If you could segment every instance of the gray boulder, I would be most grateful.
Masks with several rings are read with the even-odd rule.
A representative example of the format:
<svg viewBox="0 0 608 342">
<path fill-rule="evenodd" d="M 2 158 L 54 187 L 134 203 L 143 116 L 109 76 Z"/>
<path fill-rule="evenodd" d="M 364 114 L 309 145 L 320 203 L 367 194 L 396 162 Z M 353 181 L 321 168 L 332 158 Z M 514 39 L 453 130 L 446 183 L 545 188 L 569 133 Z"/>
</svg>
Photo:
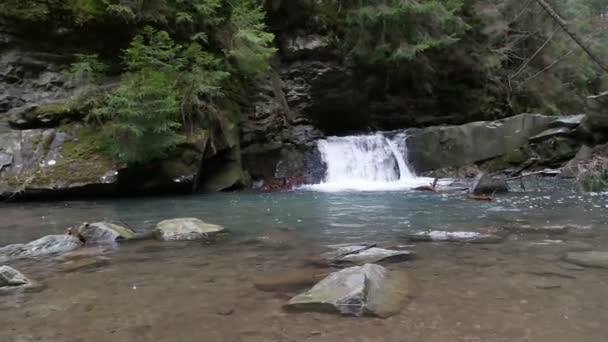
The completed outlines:
<svg viewBox="0 0 608 342">
<path fill-rule="evenodd" d="M 381 266 L 373 264 L 364 264 L 366 265 L 348 268 L 332 274 L 323 279 L 308 291 L 292 298 L 287 304 L 287 308 L 296 310 L 311 311 L 333 312 L 348 315 L 360 316 L 365 315 L 377 316 L 383 318 L 391 316 L 399 312 L 408 296 L 412 295 L 412 286 L 411 281 L 405 273 L 387 270 Z"/>
<path fill-rule="evenodd" d="M 52 254 L 68 252 L 79 248 L 83 243 L 76 237 L 71 235 L 49 235 L 25 244 L 16 244 L 10 245 L 0 248 L 0 262 L 15 259 L 37 257 Z"/>
<path fill-rule="evenodd" d="M 129 228 L 119 225 L 107 222 L 97 222 L 95 223 L 85 223 L 78 228 L 78 234 L 88 243 L 116 242 L 116 241 L 132 239 L 136 237 L 136 233 Z"/>
<path fill-rule="evenodd" d="M 475 195 L 491 195 L 497 193 L 507 193 L 509 190 L 507 182 L 503 179 L 499 178 L 494 178 L 484 173 L 480 173 L 475 179 L 471 188 L 471 192 Z"/>
<path fill-rule="evenodd" d="M 546 140 L 550 138 L 557 137 L 563 137 L 570 136 L 574 133 L 573 132 L 570 128 L 564 127 L 556 127 L 558 128 L 554 128 L 548 129 L 534 136 L 529 139 L 530 142 L 538 142 Z"/>
<path fill-rule="evenodd" d="M 0 266 L 0 290 L 6 290 L 31 287 L 36 284 L 17 270 L 9 266 L 3 265 L 5 266 Z"/>
<path fill-rule="evenodd" d="M 375 247 L 371 247 L 362 245 L 355 245 L 351 246 L 341 246 L 332 251 L 323 254 L 316 258 L 317 264 L 334 265 L 352 264 L 359 265 L 378 262 L 398 262 L 407 260 L 411 258 L 413 253 L 409 251 L 401 250 L 393 250 Z"/>
<path fill-rule="evenodd" d="M 89 189 L 94 189 L 100 192 L 113 187 L 117 179 L 117 167 L 111 158 L 96 151 L 90 146 L 97 144 L 96 138 L 89 137 L 85 138 L 78 127 L 69 130 L 47 129 L 38 129 L 14 131 L 0 135 L 0 197 L 7 197 L 17 193 L 32 194 L 32 195 L 51 192 L 74 191 Z"/>
<path fill-rule="evenodd" d="M 584 121 L 586 117 L 586 114 L 576 114 L 578 115 L 573 115 L 561 117 L 554 121 L 549 125 L 549 128 L 556 128 L 563 127 L 567 128 L 574 129 L 580 126 Z"/>
<path fill-rule="evenodd" d="M 604 268 L 608 268 L 608 252 L 594 251 L 589 251 L 585 252 L 570 252 L 565 255 L 565 260 L 574 264 L 582 266 Z"/>
<path fill-rule="evenodd" d="M 176 219 L 165 220 L 158 223 L 156 227 L 157 236 L 162 240 L 172 241 L 181 240 L 212 240 L 220 233 L 224 231 L 224 227 L 218 225 L 210 224 L 196 218 L 178 218 Z"/>
<path fill-rule="evenodd" d="M 529 138 L 543 131 L 554 121 L 555 117 L 545 116 L 537 114 L 523 114 L 493 122 L 474 122 L 457 126 L 436 126 L 415 130 L 411 130 L 407 141 L 409 162 L 417 172 L 424 172 L 449 167 L 460 167 L 502 156 L 527 144 Z"/>
</svg>

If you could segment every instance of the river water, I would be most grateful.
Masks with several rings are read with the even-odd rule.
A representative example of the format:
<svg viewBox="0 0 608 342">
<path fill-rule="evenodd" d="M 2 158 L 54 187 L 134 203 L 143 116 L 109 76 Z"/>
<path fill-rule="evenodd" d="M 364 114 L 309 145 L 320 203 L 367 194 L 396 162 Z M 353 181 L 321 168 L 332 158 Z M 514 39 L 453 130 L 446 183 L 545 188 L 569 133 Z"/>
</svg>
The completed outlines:
<svg viewBox="0 0 608 342">
<path fill-rule="evenodd" d="M 200 195 L 44 202 L 4 203 L 0 206 L 0 245 L 27 242 L 45 235 L 61 233 L 83 222 L 110 221 L 127 225 L 141 233 L 152 230 L 159 220 L 180 217 L 196 217 L 225 227 L 231 232 L 215 243 L 139 241 L 104 247 L 86 247 L 71 257 L 57 256 L 9 262 L 14 267 L 43 285 L 35 290 L 0 294 L 0 342 L 33 341 L 126 341 L 148 341 L 259 342 L 263 341 L 410 342 L 495 342 L 503 341 L 560 342 L 604 342 L 608 337 L 608 270 L 571 265 L 562 259 L 568 251 L 593 250 L 608 251 L 608 194 L 578 194 L 570 182 L 528 179 L 524 190 L 514 183 L 510 194 L 498 196 L 491 202 L 468 201 L 461 185 L 441 181 L 443 193 L 429 193 L 406 190 L 417 184 L 428 184 L 428 179 L 415 178 L 407 166 L 402 136 L 391 140 L 375 135 L 364 138 L 337 138 L 319 142 L 328 170 L 327 178 L 320 184 L 280 193 L 243 192 Z M 343 317 L 331 314 L 286 312 L 283 307 L 290 297 L 305 289 L 263 293 L 254 287 L 255 279 L 269 274 L 311 268 L 308 258 L 326 250 L 328 245 L 374 243 L 382 247 L 406 247 L 417 255 L 413 260 L 385 266 L 390 269 L 408 272 L 415 284 L 410 290 L 413 297 L 397 315 L 386 319 Z M 516 226 L 537 227 L 568 226 L 568 232 L 513 233 L 501 243 L 480 244 L 409 242 L 405 235 L 422 230 L 471 231 Z"/>
<path fill-rule="evenodd" d="M 608 328 L 603 322 L 608 315 L 608 271 L 600 269 L 571 270 L 561 259 L 566 251 L 587 248 L 608 250 L 608 195 L 548 190 L 540 192 L 515 192 L 488 203 L 469 201 L 458 191 L 436 194 L 406 191 L 329 193 L 303 190 L 272 194 L 248 192 L 209 195 L 81 201 L 10 203 L 0 207 L 0 240 L 2 245 L 28 241 L 47 234 L 63 232 L 68 227 L 84 221 L 109 221 L 122 222 L 141 232 L 151 229 L 159 220 L 176 217 L 197 217 L 227 227 L 231 232 L 224 240 L 212 245 L 147 241 L 125 244 L 100 252 L 103 262 L 91 268 L 67 270 L 65 260 L 54 258 L 18 261 L 11 264 L 44 285 L 38 291 L 0 296 L 0 341 L 475 341 L 605 341 Z M 464 230 L 503 225 L 522 221 L 533 226 L 573 224 L 569 234 L 555 236 L 546 234 L 513 235 L 504 243 L 487 245 L 436 243 L 418 243 L 411 249 L 417 253 L 416 260 L 388 266 L 409 271 L 419 284 L 419 294 L 399 315 L 386 319 L 341 317 L 329 314 L 284 312 L 282 307 L 292 293 L 271 293 L 258 291 L 253 286 L 253 278 L 267 273 L 306 267 L 306 257 L 315 254 L 329 244 L 365 242 L 393 246 L 407 243 L 403 237 L 408 232 L 427 229 Z M 277 249 L 246 243 L 248 239 L 276 232 L 286 232 L 295 243 L 292 249 Z"/>
</svg>

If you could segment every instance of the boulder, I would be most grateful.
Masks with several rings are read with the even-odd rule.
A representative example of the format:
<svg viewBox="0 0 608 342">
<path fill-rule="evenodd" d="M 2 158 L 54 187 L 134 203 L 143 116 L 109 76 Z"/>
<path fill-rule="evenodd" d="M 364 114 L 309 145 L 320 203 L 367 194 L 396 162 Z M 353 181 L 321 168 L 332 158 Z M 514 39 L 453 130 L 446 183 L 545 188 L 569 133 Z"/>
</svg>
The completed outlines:
<svg viewBox="0 0 608 342">
<path fill-rule="evenodd" d="M 100 144 L 98 134 L 80 128 L 74 127 L 62 129 L 37 129 L 17 131 L 12 131 L 0 135 L 0 151 L 2 162 L 0 168 L 0 197 L 9 197 L 16 193 L 21 193 L 25 195 L 39 195 L 43 194 L 67 192 L 101 192 L 110 191 L 116 185 L 118 172 L 117 167 L 110 157 L 102 154 L 94 148 Z"/>
<path fill-rule="evenodd" d="M 107 222 L 98 222 L 94 223 L 85 223 L 78 228 L 78 234 L 88 243 L 96 243 L 113 242 L 135 238 L 136 234 L 132 229 L 119 225 Z"/>
<path fill-rule="evenodd" d="M 494 178 L 484 173 L 480 173 L 475 179 L 471 188 L 471 193 L 475 195 L 491 195 L 497 193 L 505 193 L 509 191 L 508 184 L 504 179 L 498 178 Z"/>
<path fill-rule="evenodd" d="M 576 114 L 578 115 L 573 115 L 561 117 L 554 121 L 550 123 L 548 127 L 551 128 L 557 128 L 562 127 L 572 129 L 574 129 L 580 126 L 584 121 L 586 117 L 586 114 Z"/>
<path fill-rule="evenodd" d="M 246 173 L 243 171 L 240 163 L 236 161 L 229 161 L 215 169 L 212 175 L 202 175 L 204 178 L 201 183 L 201 190 L 211 192 L 215 192 L 243 187 L 249 185 L 249 179 Z"/>
<path fill-rule="evenodd" d="M 561 169 L 560 177 L 565 178 L 574 178 L 578 175 L 579 171 L 579 167 L 580 163 L 590 160 L 593 156 L 593 149 L 587 145 L 583 145 L 572 159 L 563 167 Z"/>
<path fill-rule="evenodd" d="M 399 312 L 408 296 L 412 296 L 412 285 L 411 280 L 405 273 L 396 271 L 388 271 L 384 267 L 373 264 L 364 264 L 366 265 L 352 267 L 333 273 L 322 280 L 308 291 L 292 298 L 287 305 L 288 309 L 307 311 L 333 312 L 348 315 L 360 316 L 365 315 L 377 316 L 383 318 L 391 316 Z"/>
<path fill-rule="evenodd" d="M 457 126 L 437 126 L 420 129 L 411 130 L 407 141 L 409 162 L 417 172 L 424 172 L 443 168 L 464 166 L 502 156 L 527 144 L 529 138 L 545 130 L 556 118 L 535 114 L 522 114 L 516 116 L 497 121 L 490 122 L 486 121 L 469 123 Z"/>
<path fill-rule="evenodd" d="M 332 273 L 332 269 L 323 269 L 314 268 L 310 269 L 300 269 L 261 275 L 255 278 L 254 283 L 255 287 L 259 290 L 266 291 L 285 291 L 297 289 L 314 285 Z"/>
<path fill-rule="evenodd" d="M 560 137 L 569 136 L 573 134 L 572 130 L 570 128 L 564 127 L 556 127 L 558 128 L 554 128 L 548 129 L 530 138 L 529 141 L 535 143 L 533 142 L 538 142 L 546 140 L 553 137 Z"/>
<path fill-rule="evenodd" d="M 565 255 L 565 260 L 569 262 L 577 265 L 589 267 L 608 268 L 608 252 L 600 251 L 589 251 L 585 252 L 570 252 Z"/>
<path fill-rule="evenodd" d="M 456 242 L 479 243 L 497 243 L 503 241 L 507 234 L 497 229 L 489 229 L 483 232 L 463 231 L 441 231 L 437 230 L 418 232 L 408 235 L 407 239 L 411 241 L 422 242 Z"/>
<path fill-rule="evenodd" d="M 574 157 L 581 147 L 581 142 L 575 138 L 560 136 L 552 136 L 550 137 L 546 137 L 544 140 L 535 142 L 531 146 L 534 152 L 538 156 L 540 164 L 548 165 L 561 166 L 563 162 L 567 161 Z"/>
<path fill-rule="evenodd" d="M 369 263 L 382 262 L 399 262 L 407 260 L 411 258 L 413 254 L 412 252 L 404 250 L 393 250 L 375 247 L 360 245 L 354 245 L 350 246 L 341 246 L 332 251 L 324 253 L 310 260 L 315 264 L 322 265 L 331 265 L 335 266 L 346 265 L 361 265 Z"/>
<path fill-rule="evenodd" d="M 304 58 L 309 57 L 318 58 L 324 54 L 328 54 L 330 49 L 330 41 L 329 37 L 316 34 L 310 34 L 308 35 L 299 35 L 285 39 L 282 48 L 283 56 L 289 59 Z"/>
<path fill-rule="evenodd" d="M 218 225 L 210 224 L 196 218 L 178 218 L 176 219 L 165 220 L 158 223 L 156 227 L 157 236 L 162 240 L 172 241 L 183 240 L 212 240 L 220 233 L 224 231 L 224 227 Z"/>
<path fill-rule="evenodd" d="M 79 248 L 83 243 L 76 237 L 71 235 L 49 235 L 25 244 L 18 244 L 10 245 L 0 248 L 0 262 L 13 259 L 37 257 L 52 254 L 68 252 Z"/>
<path fill-rule="evenodd" d="M 9 266 L 3 265 L 5 266 L 0 266 L 0 290 L 6 290 L 20 288 L 32 287 L 35 283 L 29 279 L 17 270 Z"/>
</svg>

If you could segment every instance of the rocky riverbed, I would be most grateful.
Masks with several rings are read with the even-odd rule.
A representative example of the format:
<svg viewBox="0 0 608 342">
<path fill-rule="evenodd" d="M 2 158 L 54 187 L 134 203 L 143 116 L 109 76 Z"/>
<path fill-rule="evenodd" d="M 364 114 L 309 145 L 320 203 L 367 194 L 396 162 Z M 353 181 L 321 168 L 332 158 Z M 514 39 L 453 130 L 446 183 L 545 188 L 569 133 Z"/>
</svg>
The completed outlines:
<svg viewBox="0 0 608 342">
<path fill-rule="evenodd" d="M 601 298 L 605 297 L 608 271 L 604 266 L 608 242 L 604 195 L 583 196 L 555 193 L 507 194 L 488 204 L 425 193 L 327 194 L 295 192 L 269 195 L 240 194 L 199 197 L 113 201 L 13 204 L 3 207 L 1 237 L 8 243 L 26 243 L 47 234 L 63 234 L 69 222 L 78 227 L 83 219 L 108 220 L 133 227 L 136 235 L 148 238 L 115 244 L 115 235 L 88 232 L 89 237 L 104 237 L 103 241 L 87 243 L 73 251 L 49 254 L 42 258 L 19 258 L 7 262 L 38 286 L 17 290 L 3 291 L 0 313 L 3 319 L 0 341 L 103 341 L 107 340 L 130 341 L 421 341 L 601 341 L 608 332 L 601 321 L 608 311 Z M 393 287 L 378 286 L 384 294 L 397 294 L 386 311 L 363 310 L 360 318 L 318 311 L 314 305 L 289 311 L 287 304 L 318 285 L 334 287 L 331 276 L 370 261 L 390 274 L 404 275 Z M 153 232 L 159 222 L 174 217 L 199 217 L 210 223 L 221 224 L 227 230 L 220 239 L 189 241 L 161 241 Z M 470 239 L 491 234 L 502 237 L 498 241 L 476 241 Z M 235 216 L 233 205 L 249 209 Z M 191 227 L 195 220 L 178 221 Z M 375 308 L 367 298 L 364 306 Z M 379 258 L 390 254 L 399 258 Z M 432 239 L 417 239 L 423 234 Z"/>
</svg>

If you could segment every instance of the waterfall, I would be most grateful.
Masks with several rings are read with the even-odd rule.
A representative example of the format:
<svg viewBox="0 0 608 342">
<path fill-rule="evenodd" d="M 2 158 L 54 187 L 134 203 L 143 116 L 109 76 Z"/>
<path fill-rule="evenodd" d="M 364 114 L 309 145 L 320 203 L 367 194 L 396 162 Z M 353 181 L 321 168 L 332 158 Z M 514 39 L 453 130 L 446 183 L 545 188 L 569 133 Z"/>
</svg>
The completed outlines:
<svg viewBox="0 0 608 342">
<path fill-rule="evenodd" d="M 359 191 L 402 190 L 428 183 L 428 179 L 417 178 L 409 168 L 405 159 L 407 155 L 406 138 L 405 134 L 398 134 L 391 138 L 384 136 L 381 132 L 371 135 L 352 136 L 342 137 L 329 137 L 317 142 L 318 149 L 327 168 L 323 183 L 307 186 L 311 189 L 323 191 L 341 191 L 352 190 Z"/>
</svg>

